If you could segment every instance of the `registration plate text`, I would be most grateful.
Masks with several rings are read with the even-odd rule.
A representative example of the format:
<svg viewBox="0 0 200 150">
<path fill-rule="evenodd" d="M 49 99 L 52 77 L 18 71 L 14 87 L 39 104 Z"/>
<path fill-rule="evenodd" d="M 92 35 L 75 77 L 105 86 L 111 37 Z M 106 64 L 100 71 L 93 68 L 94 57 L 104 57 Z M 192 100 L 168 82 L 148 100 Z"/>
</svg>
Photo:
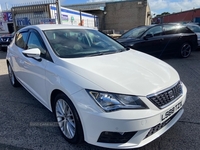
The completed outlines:
<svg viewBox="0 0 200 150">
<path fill-rule="evenodd" d="M 163 114 L 161 116 L 161 121 L 163 121 L 167 119 L 180 109 L 182 106 L 182 102 L 179 102 L 179 103 L 167 111 Z"/>
</svg>

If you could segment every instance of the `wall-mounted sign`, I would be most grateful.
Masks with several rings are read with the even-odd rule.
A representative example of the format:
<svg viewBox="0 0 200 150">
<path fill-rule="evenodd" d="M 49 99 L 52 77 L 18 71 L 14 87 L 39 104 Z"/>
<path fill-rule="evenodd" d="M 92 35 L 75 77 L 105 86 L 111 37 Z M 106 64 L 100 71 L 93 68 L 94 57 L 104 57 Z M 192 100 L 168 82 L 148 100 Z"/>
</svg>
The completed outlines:
<svg viewBox="0 0 200 150">
<path fill-rule="evenodd" d="M 24 26 L 31 25 L 30 20 L 29 18 L 25 17 L 21 18 L 17 18 L 16 20 L 17 24 L 17 26 Z"/>
<path fill-rule="evenodd" d="M 46 19 L 41 19 L 40 22 L 40 24 L 56 24 L 56 20 L 55 19 L 45 18 Z"/>
<path fill-rule="evenodd" d="M 2 13 L 3 15 L 3 20 L 6 22 L 12 22 L 13 21 L 12 17 L 12 13 L 10 12 L 4 12 Z"/>
</svg>

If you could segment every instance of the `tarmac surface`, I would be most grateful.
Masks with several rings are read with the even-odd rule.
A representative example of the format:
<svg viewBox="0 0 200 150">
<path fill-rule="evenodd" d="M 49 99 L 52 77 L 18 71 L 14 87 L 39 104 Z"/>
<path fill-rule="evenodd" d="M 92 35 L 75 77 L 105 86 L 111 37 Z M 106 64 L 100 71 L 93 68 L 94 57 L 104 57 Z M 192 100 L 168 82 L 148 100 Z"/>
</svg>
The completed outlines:
<svg viewBox="0 0 200 150">
<path fill-rule="evenodd" d="M 53 124 L 47 125 L 46 122 L 54 122 L 53 114 L 40 103 L 22 87 L 16 88 L 12 87 L 9 80 L 5 58 L 6 56 L 6 52 L 0 51 L 0 150 L 106 150 L 106 149 L 90 145 L 86 143 L 75 145 L 68 144 L 62 136 L 58 128 Z M 138 150 L 200 150 L 200 51 L 194 51 L 190 57 L 186 59 L 174 58 L 168 58 L 162 59 L 177 70 L 181 78 L 188 90 L 187 100 L 184 106 L 185 111 L 183 115 L 180 119 L 174 126 L 161 136 L 152 142 Z"/>
</svg>

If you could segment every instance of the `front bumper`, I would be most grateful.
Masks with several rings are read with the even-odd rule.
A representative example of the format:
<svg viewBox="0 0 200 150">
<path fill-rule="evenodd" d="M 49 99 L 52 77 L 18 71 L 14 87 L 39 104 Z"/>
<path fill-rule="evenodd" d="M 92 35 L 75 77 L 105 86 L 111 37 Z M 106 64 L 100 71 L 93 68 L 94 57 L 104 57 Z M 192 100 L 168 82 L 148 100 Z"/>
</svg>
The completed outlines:
<svg viewBox="0 0 200 150">
<path fill-rule="evenodd" d="M 136 148 L 143 146 L 147 144 L 160 136 L 175 124 L 181 116 L 184 111 L 182 107 L 184 105 L 186 99 L 186 95 L 187 89 L 183 84 L 183 92 L 182 96 L 173 103 L 166 108 L 160 109 L 156 107 L 145 97 L 141 99 L 148 105 L 149 109 L 139 110 L 121 110 L 113 112 L 106 113 L 102 111 L 98 106 L 95 109 L 95 104 L 91 98 L 86 96 L 87 95 L 84 90 L 77 93 L 72 97 L 75 99 L 79 99 L 77 103 L 74 104 L 78 106 L 78 111 L 82 124 L 84 132 L 84 137 L 85 141 L 93 145 L 102 147 L 119 149 Z M 101 142 L 101 136 L 103 132 L 105 138 L 106 133 L 115 133 L 122 135 L 121 137 L 127 133 L 131 133 L 131 137 L 125 142 Z M 165 119 L 164 115 L 176 107 L 177 107 L 177 109 L 172 112 L 170 116 Z M 82 103 L 83 99 L 87 99 L 85 104 Z M 180 104 L 181 102 L 181 107 L 178 107 Z M 82 96 L 85 95 L 86 97 Z"/>
<path fill-rule="evenodd" d="M 10 43 L 11 42 L 0 42 L 0 49 L 4 49 L 2 48 L 6 49 L 7 49 L 7 48 Z"/>
</svg>

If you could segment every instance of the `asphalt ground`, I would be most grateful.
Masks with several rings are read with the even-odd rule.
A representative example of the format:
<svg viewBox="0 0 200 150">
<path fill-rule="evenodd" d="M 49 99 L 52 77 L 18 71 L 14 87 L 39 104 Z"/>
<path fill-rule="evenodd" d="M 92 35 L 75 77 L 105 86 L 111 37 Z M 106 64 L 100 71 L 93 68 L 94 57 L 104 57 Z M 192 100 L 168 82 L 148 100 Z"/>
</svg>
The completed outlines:
<svg viewBox="0 0 200 150">
<path fill-rule="evenodd" d="M 16 88 L 12 87 L 9 80 L 5 58 L 7 53 L 0 51 L 0 150 L 106 150 L 106 149 L 90 145 L 86 143 L 75 145 L 68 144 L 62 136 L 58 128 L 54 124 L 53 114 L 41 104 L 22 87 Z M 149 144 L 139 149 L 140 150 L 200 150 L 200 78 L 200 51 L 194 51 L 190 57 L 186 59 L 174 58 L 165 58 L 163 60 L 173 66 L 179 73 L 181 79 L 187 87 L 188 91 L 187 100 L 184 106 L 185 112 L 179 121 L 169 130 L 164 134 Z"/>
</svg>

